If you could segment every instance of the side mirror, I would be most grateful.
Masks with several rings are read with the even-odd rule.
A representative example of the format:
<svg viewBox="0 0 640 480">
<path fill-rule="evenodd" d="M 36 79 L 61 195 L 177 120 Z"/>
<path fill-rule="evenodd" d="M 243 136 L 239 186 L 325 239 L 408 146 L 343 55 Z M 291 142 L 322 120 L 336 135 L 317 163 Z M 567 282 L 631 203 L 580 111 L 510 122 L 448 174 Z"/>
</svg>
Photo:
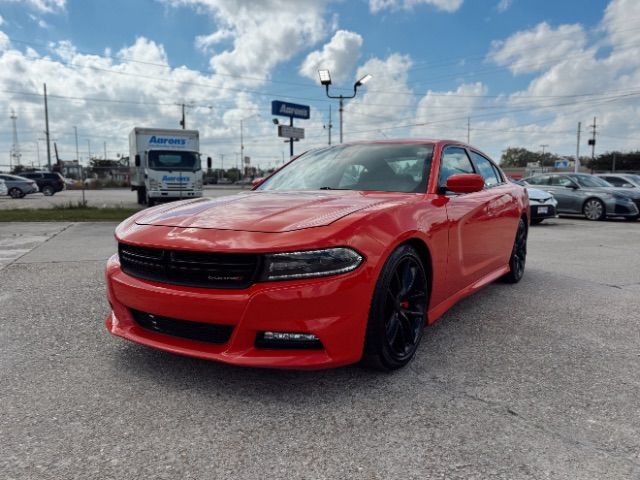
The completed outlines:
<svg viewBox="0 0 640 480">
<path fill-rule="evenodd" d="M 141 162 L 139 154 L 136 154 L 135 157 L 134 163 L 136 167 L 140 167 Z"/>
<path fill-rule="evenodd" d="M 483 190 L 485 185 L 484 179 L 481 175 L 475 174 L 455 174 L 448 178 L 445 186 L 446 190 L 456 193 L 471 193 Z"/>
<path fill-rule="evenodd" d="M 207 168 L 210 169 L 212 168 L 212 159 L 211 157 L 207 157 Z"/>
</svg>

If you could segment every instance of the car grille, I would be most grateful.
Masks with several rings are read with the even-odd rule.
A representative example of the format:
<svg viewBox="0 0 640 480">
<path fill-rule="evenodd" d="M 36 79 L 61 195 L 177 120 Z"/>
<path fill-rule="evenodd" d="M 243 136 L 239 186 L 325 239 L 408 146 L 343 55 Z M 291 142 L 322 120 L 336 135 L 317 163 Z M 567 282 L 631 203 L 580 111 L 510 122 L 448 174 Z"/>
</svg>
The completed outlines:
<svg viewBox="0 0 640 480">
<path fill-rule="evenodd" d="M 231 289 L 246 288 L 254 282 L 258 272 L 260 261 L 259 254 L 246 254 L 216 253 L 172 250 L 141 247 L 119 243 L 119 256 L 122 270 L 132 276 L 163 283 L 208 288 L 216 288 Z"/>
<path fill-rule="evenodd" d="M 132 315 L 135 321 L 142 327 L 148 330 L 176 337 L 216 344 L 224 344 L 228 341 L 233 331 L 233 326 L 190 321 L 161 316 L 143 312 L 136 310 L 132 310 Z"/>
</svg>

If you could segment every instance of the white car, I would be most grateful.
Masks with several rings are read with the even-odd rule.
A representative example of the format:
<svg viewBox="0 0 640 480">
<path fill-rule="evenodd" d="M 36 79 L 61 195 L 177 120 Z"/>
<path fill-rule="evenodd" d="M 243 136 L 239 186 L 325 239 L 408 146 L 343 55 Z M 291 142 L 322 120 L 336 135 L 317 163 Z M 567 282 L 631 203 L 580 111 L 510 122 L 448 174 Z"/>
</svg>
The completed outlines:
<svg viewBox="0 0 640 480">
<path fill-rule="evenodd" d="M 557 208 L 558 202 L 552 194 L 543 190 L 535 188 L 523 180 L 515 182 L 526 187 L 530 203 L 530 223 L 533 225 L 539 224 L 547 218 L 553 218 L 557 217 Z"/>
<path fill-rule="evenodd" d="M 3 196 L 8 195 L 8 189 L 4 180 L 2 179 L 0 179 L 0 196 Z"/>
</svg>

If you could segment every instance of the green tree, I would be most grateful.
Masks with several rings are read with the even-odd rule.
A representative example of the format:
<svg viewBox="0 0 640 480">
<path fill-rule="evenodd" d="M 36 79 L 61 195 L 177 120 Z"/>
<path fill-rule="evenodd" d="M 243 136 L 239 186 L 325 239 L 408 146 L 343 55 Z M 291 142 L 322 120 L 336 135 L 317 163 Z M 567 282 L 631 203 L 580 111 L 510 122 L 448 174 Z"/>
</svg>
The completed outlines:
<svg viewBox="0 0 640 480">
<path fill-rule="evenodd" d="M 543 166 L 553 166 L 556 160 L 561 159 L 558 155 L 548 152 L 543 153 L 534 152 L 524 148 L 516 147 L 510 147 L 503 151 L 500 164 L 504 167 L 517 167 L 521 168 L 526 167 L 528 163 L 538 163 Z"/>
</svg>

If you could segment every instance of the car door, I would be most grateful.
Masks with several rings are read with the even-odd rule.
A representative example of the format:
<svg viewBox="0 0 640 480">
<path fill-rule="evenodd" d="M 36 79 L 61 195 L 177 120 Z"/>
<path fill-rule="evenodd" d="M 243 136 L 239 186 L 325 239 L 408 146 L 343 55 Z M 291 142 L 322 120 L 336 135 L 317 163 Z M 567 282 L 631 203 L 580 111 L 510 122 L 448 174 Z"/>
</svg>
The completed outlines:
<svg viewBox="0 0 640 480">
<path fill-rule="evenodd" d="M 545 189 L 554 195 L 558 203 L 557 211 L 561 212 L 568 213 L 580 213 L 582 209 L 583 195 L 577 183 L 572 180 L 569 176 L 563 175 L 552 175 L 550 179 L 550 183 Z"/>
<path fill-rule="evenodd" d="M 462 194 L 457 194 L 446 191 L 445 185 L 448 178 L 452 175 L 464 173 L 478 173 L 470 159 L 465 148 L 458 146 L 446 146 L 441 154 L 438 183 L 441 194 L 445 197 L 447 215 L 449 222 L 449 239 L 447 273 L 447 289 L 450 296 L 477 281 L 490 271 L 495 261 L 492 245 L 493 236 L 491 231 L 493 224 L 490 220 L 489 207 L 494 194 L 484 191 Z"/>
<path fill-rule="evenodd" d="M 490 249 L 487 253 L 492 259 L 489 269 L 489 273 L 507 264 L 510 257 L 520 216 L 517 200 L 514 195 L 514 187 L 507 181 L 497 166 L 488 158 L 479 152 L 469 149 L 468 151 L 477 171 L 485 179 L 485 188 L 484 193 L 487 199 L 487 217 L 486 222 L 491 226 L 487 234 L 492 237 L 488 243 Z"/>
</svg>

